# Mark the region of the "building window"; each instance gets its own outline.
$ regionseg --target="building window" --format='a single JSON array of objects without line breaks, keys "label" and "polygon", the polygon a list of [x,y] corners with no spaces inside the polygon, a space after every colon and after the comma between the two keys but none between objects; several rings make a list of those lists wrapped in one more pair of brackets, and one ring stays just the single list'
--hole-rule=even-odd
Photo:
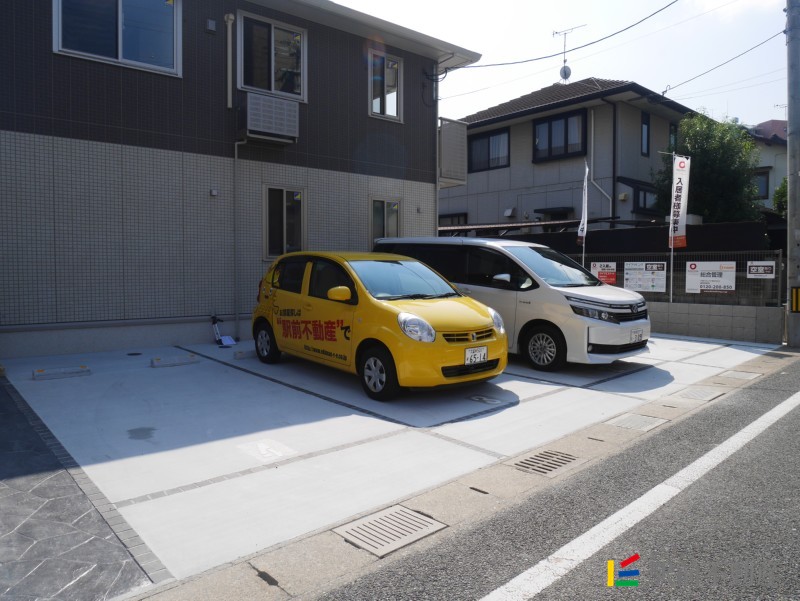
[{"label": "building window", "polygon": [[533,161],[535,162],[586,155],[586,130],[585,125],[586,111],[578,111],[578,112],[561,115],[547,119],[534,121],[533,125],[534,131],[534,142]]},{"label": "building window", "polygon": [[649,215],[659,215],[664,213],[658,209],[656,198],[656,193],[655,189],[651,183],[620,176],[617,181],[631,189],[629,198],[627,191],[620,195],[620,200],[624,201],[630,198],[633,204],[630,212]]},{"label": "building window", "polygon": [[54,31],[55,51],[115,63],[176,74],[180,74],[181,0],[54,0]]},{"label": "building window", "polygon": [[761,200],[765,200],[769,199],[769,169],[762,168],[754,170],[753,182],[757,189],[756,197],[754,198]]},{"label": "building window", "polygon": [[465,225],[467,224],[468,214],[466,213],[456,213],[450,214],[440,215],[438,219],[438,226],[450,226]]},{"label": "building window", "polygon": [[280,95],[299,100],[306,100],[305,61],[306,34],[304,30],[241,12],[238,20],[239,36],[239,87],[251,91]]},{"label": "building window", "polygon": [[509,129],[469,136],[468,156],[469,172],[476,172],[499,168],[508,167],[510,158],[509,143]]},{"label": "building window", "polygon": [[398,58],[370,50],[369,55],[370,107],[370,115],[398,120],[402,120],[402,104],[401,99],[402,87],[402,61]]},{"label": "building window", "polygon": [[372,201],[372,223],[373,239],[385,237],[397,237],[399,234],[399,202],[395,201],[376,200]]},{"label": "building window", "polygon": [[302,250],[302,191],[269,187],[266,192],[263,229],[265,233],[264,244],[264,258],[274,257],[287,252]]},{"label": "building window", "polygon": [[649,156],[650,152],[650,114],[642,111],[641,116],[641,152],[642,156]]},{"label": "building window", "polygon": [[670,123],[669,128],[669,150],[673,151],[677,148],[678,138],[678,127],[676,124]]}]

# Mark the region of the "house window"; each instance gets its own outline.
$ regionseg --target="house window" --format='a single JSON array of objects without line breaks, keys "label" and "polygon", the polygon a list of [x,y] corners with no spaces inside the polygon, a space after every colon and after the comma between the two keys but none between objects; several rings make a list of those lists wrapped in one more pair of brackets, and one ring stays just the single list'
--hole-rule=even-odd
[{"label": "house window", "polygon": [[302,191],[269,187],[266,192],[263,229],[265,233],[264,246],[264,258],[274,257],[287,252],[302,250]]},{"label": "house window", "polygon": [[650,114],[642,111],[641,116],[641,152],[642,156],[649,156],[650,152]]},{"label": "house window", "polygon": [[677,148],[678,136],[678,125],[670,123],[669,128],[669,148],[672,152]]},{"label": "house window", "polygon": [[240,13],[239,24],[239,88],[259,92],[265,92],[305,101],[306,82],[305,53],[306,34],[304,30],[268,20],[250,14]]},{"label": "house window", "polygon": [[[631,211],[633,213],[652,215],[664,214],[658,208],[656,198],[656,193],[655,189],[651,183],[620,176],[617,181],[631,189],[630,197],[633,201]],[[623,196],[627,198],[627,192]]]},{"label": "house window", "polygon": [[110,62],[159,71],[180,74],[181,0],[54,0],[54,29],[55,51]]},{"label": "house window", "polygon": [[534,162],[586,155],[585,111],[578,112],[561,115],[547,119],[534,121],[533,125],[534,131],[534,145],[533,158]]},{"label": "house window", "polygon": [[372,224],[373,238],[390,237],[397,237],[399,234],[399,202],[395,201],[376,200],[372,201]]},{"label": "house window", "polygon": [[510,155],[509,148],[509,129],[469,136],[469,172],[476,172],[499,168],[508,167]]},{"label": "house window", "polygon": [[402,81],[402,61],[398,58],[370,50],[369,55],[370,107],[370,115],[398,120],[402,119],[401,87]]},{"label": "house window", "polygon": [[440,215],[438,219],[438,226],[448,226],[465,225],[467,224],[468,214],[466,213],[456,213],[450,214]]},{"label": "house window", "polygon": [[757,189],[756,197],[754,198],[761,200],[765,200],[769,198],[769,169],[765,169],[756,169],[754,172],[753,182]]}]

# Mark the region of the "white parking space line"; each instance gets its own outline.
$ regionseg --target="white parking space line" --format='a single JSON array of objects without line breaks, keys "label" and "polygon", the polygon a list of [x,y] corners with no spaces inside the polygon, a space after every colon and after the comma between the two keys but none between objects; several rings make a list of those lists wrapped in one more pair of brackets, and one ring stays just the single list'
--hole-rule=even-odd
[{"label": "white parking space line", "polygon": [[527,401],[507,410],[483,417],[479,420],[470,420],[444,425],[433,430],[437,434],[503,455],[512,456],[561,437],[595,423],[600,422],[640,405],[643,401],[629,397],[588,390],[565,389],[546,396]]},{"label": "white parking space line", "polygon": [[618,537],[655,511],[727,458],[732,455],[791,411],[800,405],[800,393],[796,393],[670,478],[652,488],[648,492],[558,550],[531,568],[484,597],[482,601],[519,601],[533,598]]},{"label": "white parking space line", "polygon": [[391,504],[396,500],[493,463],[495,457],[418,432],[406,431],[393,436],[282,466],[180,493],[120,508],[122,515],[151,549],[177,578],[185,577],[312,531],[341,522],[352,516]]}]

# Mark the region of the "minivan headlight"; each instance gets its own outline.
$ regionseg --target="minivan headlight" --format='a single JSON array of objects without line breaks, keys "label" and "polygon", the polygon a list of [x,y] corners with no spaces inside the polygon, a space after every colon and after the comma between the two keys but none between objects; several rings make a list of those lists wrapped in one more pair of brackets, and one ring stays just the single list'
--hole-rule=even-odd
[{"label": "minivan headlight", "polygon": [[504,322],[500,314],[496,311],[490,307],[487,307],[492,318],[494,327],[497,332],[501,334],[505,332]]},{"label": "minivan headlight", "polygon": [[602,309],[587,308],[574,305],[570,305],[575,314],[590,318],[613,323],[619,323],[614,314]]},{"label": "minivan headlight", "polygon": [[406,335],[415,340],[422,342],[434,342],[436,333],[432,326],[425,320],[415,315],[408,313],[400,313],[398,316],[398,323],[401,329]]}]

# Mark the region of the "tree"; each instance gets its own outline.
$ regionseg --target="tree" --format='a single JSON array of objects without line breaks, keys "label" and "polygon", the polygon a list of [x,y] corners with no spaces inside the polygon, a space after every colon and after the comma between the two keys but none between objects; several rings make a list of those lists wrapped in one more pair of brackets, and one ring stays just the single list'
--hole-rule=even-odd
[{"label": "tree", "polygon": [[[691,114],[681,120],[678,130],[677,147],[669,149],[677,154],[691,157],[689,184],[688,213],[701,215],[705,223],[753,221],[762,219],[755,201],[757,190],[753,182],[753,171],[758,165],[759,155],[754,141],[747,131],[733,120],[718,122],[703,114]],[[664,155],[664,167],[654,175],[658,208],[666,213],[670,211],[672,188],[672,155]]]},{"label": "tree", "polygon": [[787,204],[788,187],[787,178],[784,177],[780,185],[775,190],[773,197],[773,207],[775,211],[785,218],[786,218],[788,205]]}]

